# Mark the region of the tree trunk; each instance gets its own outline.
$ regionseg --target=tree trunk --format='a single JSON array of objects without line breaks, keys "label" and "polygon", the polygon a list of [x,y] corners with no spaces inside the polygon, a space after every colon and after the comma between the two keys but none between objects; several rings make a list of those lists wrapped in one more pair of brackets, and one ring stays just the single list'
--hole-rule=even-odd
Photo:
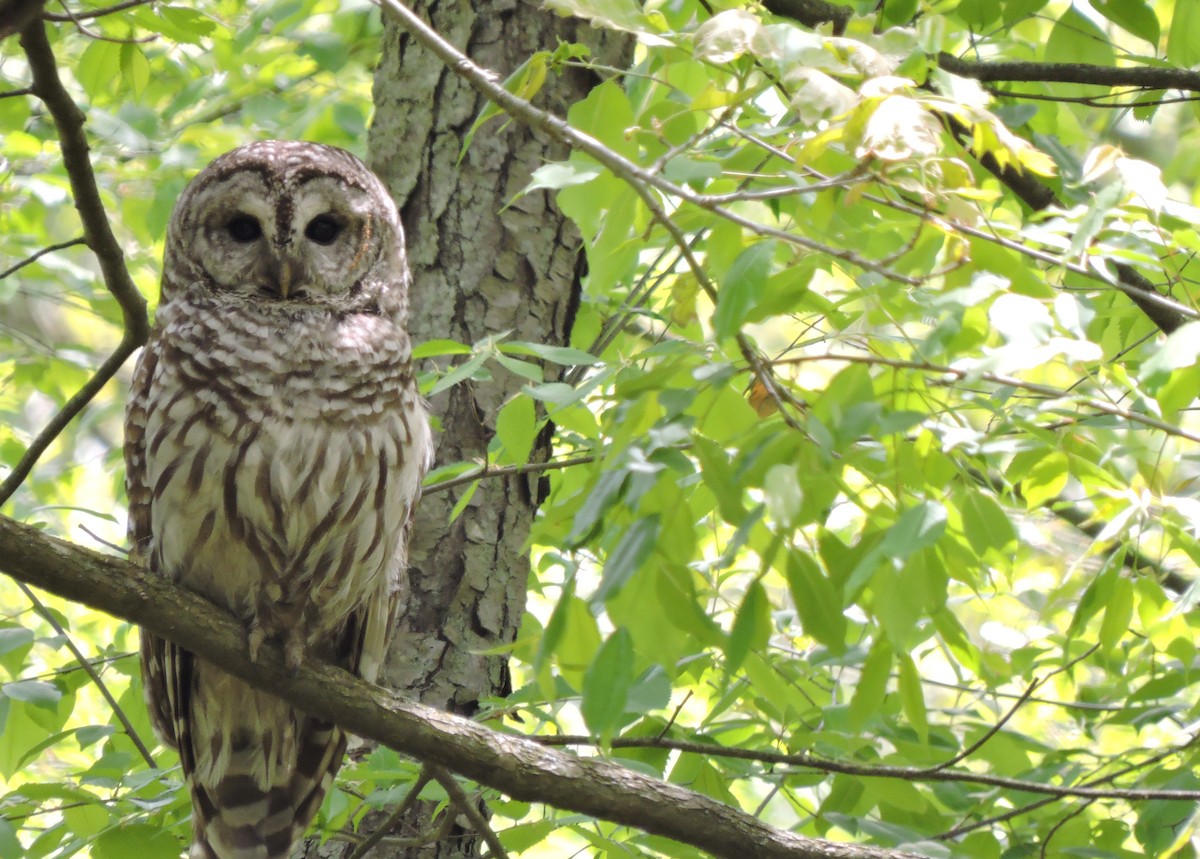
[{"label": "tree trunk", "polygon": [[[400,207],[414,279],[409,327],[416,343],[445,337],[469,343],[510,330],[511,339],[565,345],[579,298],[580,237],[543,190],[517,198],[535,168],[568,153],[523,126],[495,117],[477,136],[459,164],[462,141],[486,102],[398,27],[385,23],[382,57],[375,77],[375,115],[369,138],[370,164],[390,188]],[[468,486],[427,496],[418,507],[411,548],[408,587],[383,681],[425,703],[469,716],[482,698],[509,692],[506,658],[482,652],[515,639],[524,609],[529,565],[527,538],[540,495],[535,477],[484,480],[460,516],[450,524],[450,512]],[[535,2],[413,3],[416,11],[478,63],[505,77],[538,50],[553,50],[560,40],[590,43],[596,58],[617,65],[625,46],[585,25],[541,10]],[[438,466],[466,460],[484,462],[497,412],[527,381],[492,366],[492,382],[461,384],[430,402],[443,430],[436,433]],[[570,69],[548,79],[537,103],[562,115],[598,81],[586,71]],[[440,859],[478,855],[476,835],[457,831],[452,838],[424,848],[377,848],[371,856]],[[430,807],[420,807],[394,834],[410,835],[429,825]],[[531,459],[543,459],[549,454],[549,432],[540,437]],[[320,855],[344,855],[331,841]],[[548,365],[547,380],[557,372]]]}]

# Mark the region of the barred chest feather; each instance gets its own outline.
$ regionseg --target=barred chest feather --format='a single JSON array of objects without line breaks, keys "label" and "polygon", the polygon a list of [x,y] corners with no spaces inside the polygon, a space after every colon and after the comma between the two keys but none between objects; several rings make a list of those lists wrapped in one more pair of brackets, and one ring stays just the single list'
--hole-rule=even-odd
[{"label": "barred chest feather", "polygon": [[146,415],[146,484],[152,491],[151,565],[246,620],[253,646],[267,637],[284,641],[290,661],[332,645],[331,636],[366,599],[387,600],[402,567],[402,533],[429,457],[430,441],[424,410],[411,375],[411,349],[405,332],[393,321],[380,316],[292,310],[256,301],[229,313],[228,307],[183,300],[159,312],[160,333],[150,348],[156,405]]}]

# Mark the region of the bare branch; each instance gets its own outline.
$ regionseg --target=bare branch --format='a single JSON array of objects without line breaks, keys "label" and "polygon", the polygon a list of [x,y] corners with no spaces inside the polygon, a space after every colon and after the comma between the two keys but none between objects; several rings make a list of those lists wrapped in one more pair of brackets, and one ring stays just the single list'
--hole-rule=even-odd
[{"label": "bare branch", "polygon": [[984,82],[1036,82],[1084,84],[1108,87],[1113,86],[1130,86],[1148,89],[1169,89],[1200,91],[1200,71],[1173,67],[1128,66],[1117,67],[1075,63],[1059,63],[1012,61],[968,60],[942,51],[938,56],[938,65],[943,69],[956,75]]},{"label": "bare branch", "polygon": [[576,465],[592,463],[597,459],[594,455],[582,455],[578,456],[511,466],[495,466],[481,465],[479,469],[441,481],[424,488],[422,494],[432,494],[487,478],[522,475],[562,469]]},{"label": "bare branch", "polygon": [[810,27],[816,27],[826,23],[833,23],[833,34],[838,35],[843,33],[853,11],[850,7],[821,0],[767,0],[762,5],[773,13],[796,20]]},{"label": "bare branch", "polygon": [[[903,275],[849,250],[826,245],[804,236],[766,225],[716,204],[705,197],[660,176],[617,153],[591,136],[572,127],[564,120],[509,92],[494,80],[495,76],[474,63],[398,0],[376,0],[381,9],[476,90],[515,119],[545,133],[555,140],[594,159],[628,184],[646,203],[652,214],[658,201],[646,202],[653,189],[711,212],[755,234],[776,239],[841,261],[849,265],[910,286],[921,285],[919,279]],[[679,245],[682,239],[672,236]],[[670,232],[671,225],[663,223]],[[688,244],[684,240],[681,249]]]},{"label": "bare branch", "polygon": [[388,818],[355,847],[348,859],[364,859],[373,847],[382,842],[418,799],[422,790],[432,778],[427,765],[421,771],[413,785],[400,803],[391,813]]},{"label": "bare branch", "polygon": [[469,820],[472,826],[489,847],[492,855],[501,859],[508,859],[508,854],[495,832],[479,809],[466,794],[450,772],[439,766],[430,766],[429,770],[433,776],[446,791],[454,807]]},{"label": "bare branch", "polygon": [[148,766],[152,768],[156,766],[154,759],[115,698],[99,674],[94,665],[79,649],[71,637],[33,591],[23,582],[18,581],[17,585],[30,601],[38,615],[52,627],[61,638],[79,665],[87,674],[111,708],[131,741]]},{"label": "bare branch", "polygon": [[[669,739],[656,737],[621,737],[612,739],[611,748],[651,748],[752,761],[777,766],[786,765],[825,772],[875,778],[892,778],[906,781],[959,782],[984,785],[1057,798],[1080,797],[1096,800],[1123,799],[1133,801],[1167,800],[1200,801],[1200,790],[1117,788],[1097,788],[1086,786],[1063,786],[973,772],[941,769],[941,765],[926,768],[842,762],[805,753],[795,754],[717,745],[713,743]],[[535,742],[547,746],[593,746],[596,742],[594,738],[581,735],[553,735],[532,738]],[[1169,750],[1168,755],[1185,753],[1187,745]]]},{"label": "bare branch", "polygon": [[427,763],[439,765],[520,800],[540,802],[633,827],[685,843],[729,859],[915,859],[913,854],[859,845],[835,843],[807,838],[775,827],[706,796],[601,759],[585,758],[546,748],[526,738],[498,732],[470,720],[415,703],[332,666],[310,660],[294,672],[285,667],[282,649],[272,642],[262,648],[256,662],[248,658],[243,626],[202,598],[128,562],[50,537],[30,526],[0,516],[0,570],[28,584],[143,626],[151,633],[173,641],[238,678],[267,691],[313,715]]},{"label": "bare branch", "polygon": [[[1012,376],[987,372],[979,372],[916,360],[892,359],[874,355],[856,354],[822,354],[798,356],[777,359],[769,363],[777,365],[809,363],[819,361],[836,361],[850,363],[875,364],[901,369],[911,369],[945,376],[949,380],[977,379],[1021,390],[1052,400],[1071,398],[1070,392],[1064,389],[1028,382]],[[1076,402],[1082,407],[1158,430],[1173,436],[1200,443],[1200,435],[1156,418],[1103,401],[1092,398],[1078,398]]]},{"label": "bare branch", "polygon": [[30,255],[4,271],[0,272],[0,280],[2,280],[19,270],[33,263],[41,257],[53,252],[81,244],[86,244],[86,238],[79,237],[68,241],[50,245]]},{"label": "bare branch", "polygon": [[98,393],[132,353],[145,342],[149,331],[146,303],[129,274],[122,249],[111,229],[90,162],[88,144],[83,129],[84,115],[68,94],[60,79],[54,55],[41,20],[33,20],[21,32],[20,41],[32,70],[32,91],[44,103],[54,119],[65,166],[88,246],[96,255],[106,287],[117,300],[122,310],[124,326],[122,340],[114,352],[35,438],[0,486],[0,503],[6,501],[24,480],[42,454],[70,422]]},{"label": "bare branch", "polygon": [[111,6],[75,14],[70,12],[64,13],[58,13],[44,12],[41,16],[43,20],[65,23],[75,23],[86,20],[93,20],[139,6],[152,4],[157,0],[125,0],[125,2],[118,3]]}]

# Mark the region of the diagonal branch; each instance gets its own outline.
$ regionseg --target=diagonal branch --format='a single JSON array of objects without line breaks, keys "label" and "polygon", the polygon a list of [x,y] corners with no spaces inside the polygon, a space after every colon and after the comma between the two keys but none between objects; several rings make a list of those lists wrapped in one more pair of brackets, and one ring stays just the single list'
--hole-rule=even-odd
[{"label": "diagonal branch", "polygon": [[121,559],[76,546],[5,517],[0,517],[0,571],[28,584],[135,623],[190,650],[228,672],[309,712],[420,760],[449,769],[520,800],[541,802],[661,835],[729,859],[918,859],[911,853],[807,838],[775,827],[706,796],[601,759],[579,757],[542,746],[526,738],[495,731],[470,720],[409,701],[330,665],[309,661],[294,673],[285,666],[281,648],[272,643],[264,646],[256,663],[248,659],[243,626],[200,597]]},{"label": "diagonal branch", "polygon": [[84,131],[84,114],[70,97],[59,76],[56,61],[42,21],[33,19],[21,31],[20,42],[28,60],[32,76],[31,90],[46,106],[54,120],[75,204],[80,216],[86,242],[97,258],[106,287],[119,303],[123,316],[123,336],[116,350],[31,442],[25,452],[0,486],[0,503],[6,501],[25,479],[42,454],[73,419],[98,393],[131,354],[145,342],[149,332],[146,303],[129,274],[122,249],[111,229],[91,165],[87,140]]},{"label": "diagonal branch", "polygon": [[53,252],[86,243],[86,239],[80,237],[70,240],[50,245],[41,249],[6,269],[0,272],[0,281],[32,263],[41,257]]},{"label": "diagonal branch", "polygon": [[[631,186],[653,211],[653,204],[646,201],[655,191],[699,207],[760,236],[774,238],[812,252],[838,259],[851,266],[909,286],[920,286],[920,280],[902,274],[852,251],[827,245],[802,235],[766,225],[716,203],[710,196],[696,193],[628,159],[591,136],[572,127],[562,118],[536,107],[528,101],[510,92],[494,80],[494,75],[476,64],[398,0],[374,0],[383,12],[439,58],[474,89],[515,119],[550,136],[553,140],[590,157]],[[675,236],[676,243],[687,257],[686,243]]]}]

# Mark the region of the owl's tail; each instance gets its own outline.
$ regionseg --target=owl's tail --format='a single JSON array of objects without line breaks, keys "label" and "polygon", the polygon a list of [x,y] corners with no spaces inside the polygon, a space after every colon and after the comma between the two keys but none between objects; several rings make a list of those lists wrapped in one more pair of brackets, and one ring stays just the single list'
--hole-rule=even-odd
[{"label": "owl's tail", "polygon": [[189,859],[288,859],[295,842],[300,839],[316,814],[343,758],[346,745],[346,734],[334,724],[309,718],[302,722],[296,746],[295,766],[278,768],[268,786],[260,785],[263,750],[260,746],[231,749],[228,766],[218,779],[207,784],[201,782],[193,772],[189,777],[193,803],[194,838]]}]

